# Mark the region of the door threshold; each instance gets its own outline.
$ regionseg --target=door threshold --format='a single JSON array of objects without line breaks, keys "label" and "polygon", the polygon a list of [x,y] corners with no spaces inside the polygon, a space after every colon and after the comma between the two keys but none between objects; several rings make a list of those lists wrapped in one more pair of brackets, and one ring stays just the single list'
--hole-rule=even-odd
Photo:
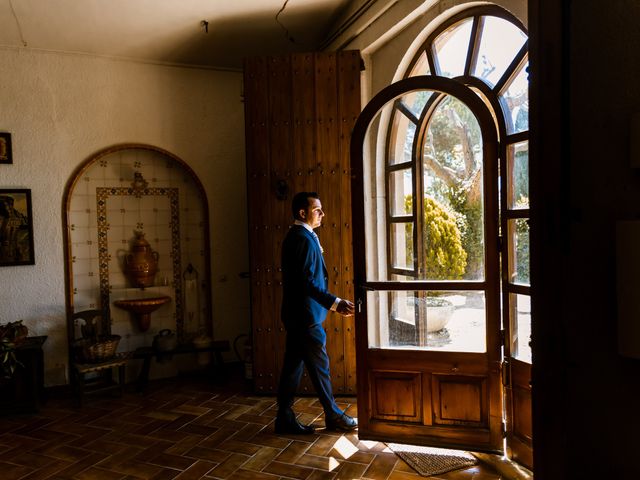
[{"label": "door threshold", "polygon": [[489,465],[497,471],[507,479],[510,480],[533,480],[533,472],[532,472],[523,466],[505,457],[499,455],[476,452],[469,452],[471,453],[482,462]]}]

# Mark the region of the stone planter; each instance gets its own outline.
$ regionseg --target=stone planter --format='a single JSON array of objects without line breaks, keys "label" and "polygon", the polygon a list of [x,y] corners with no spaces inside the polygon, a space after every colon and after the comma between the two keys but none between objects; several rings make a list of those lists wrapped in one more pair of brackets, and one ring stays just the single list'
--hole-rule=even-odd
[{"label": "stone planter", "polygon": [[443,329],[448,323],[452,317],[456,307],[449,301],[441,297],[427,297],[427,333],[437,332]]}]

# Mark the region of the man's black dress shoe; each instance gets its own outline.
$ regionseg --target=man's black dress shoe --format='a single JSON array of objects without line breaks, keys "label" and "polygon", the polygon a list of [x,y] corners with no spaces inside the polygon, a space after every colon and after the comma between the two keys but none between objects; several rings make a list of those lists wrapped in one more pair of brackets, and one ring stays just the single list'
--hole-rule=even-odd
[{"label": "man's black dress shoe", "polygon": [[326,430],[350,431],[356,429],[358,425],[356,420],[345,413],[341,415],[330,418],[325,418]]},{"label": "man's black dress shoe", "polygon": [[310,425],[304,425],[298,422],[296,418],[292,419],[284,420],[276,417],[275,423],[275,427],[274,429],[276,434],[313,434],[315,431],[314,427]]}]

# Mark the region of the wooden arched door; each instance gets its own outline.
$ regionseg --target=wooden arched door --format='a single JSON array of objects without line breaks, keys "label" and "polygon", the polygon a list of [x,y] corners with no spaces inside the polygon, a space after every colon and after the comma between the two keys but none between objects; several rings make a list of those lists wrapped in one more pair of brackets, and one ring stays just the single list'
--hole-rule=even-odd
[{"label": "wooden arched door", "polygon": [[[362,112],[355,126],[351,142],[354,255],[356,302],[356,332],[359,438],[496,451],[503,450],[503,393],[501,375],[502,350],[501,331],[498,179],[499,151],[495,123],[488,108],[477,93],[459,81],[436,76],[416,76],[394,83],[375,96]],[[411,109],[417,101],[423,102],[415,133],[426,139],[453,102],[477,132],[475,144],[465,146],[474,150],[472,157],[477,164],[475,191],[478,217],[467,225],[477,237],[478,261],[472,273],[466,273],[466,255],[456,245],[461,234],[454,212],[438,192],[439,177],[447,173],[430,168],[426,160],[412,163],[403,157],[402,145],[398,146],[398,157],[392,162],[375,161],[384,139],[394,135],[395,124],[389,120],[397,108]],[[433,146],[426,141],[414,145],[410,157],[425,159]],[[443,309],[456,316],[456,326],[445,329],[436,324]],[[369,162],[363,162],[365,147],[369,150]],[[392,125],[385,132],[380,125]]]}]

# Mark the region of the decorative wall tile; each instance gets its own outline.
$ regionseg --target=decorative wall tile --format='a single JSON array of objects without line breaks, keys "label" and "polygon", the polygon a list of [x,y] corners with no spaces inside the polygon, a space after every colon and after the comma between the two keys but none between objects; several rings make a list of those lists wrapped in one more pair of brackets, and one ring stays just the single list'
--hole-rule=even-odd
[{"label": "decorative wall tile", "polygon": [[165,257],[172,255],[173,251],[172,242],[170,238],[165,238],[161,239],[157,239],[157,241],[154,241],[155,249]]},{"label": "decorative wall tile", "polygon": [[[86,244],[86,243],[81,243],[73,246],[73,250],[76,263],[81,260],[88,260],[92,258],[92,246]],[[75,273],[75,267],[74,270]]]},{"label": "decorative wall tile", "polygon": [[76,247],[82,245],[87,245],[89,240],[89,228],[83,229],[70,229],[70,235],[72,235],[74,239],[71,243],[72,247]]},{"label": "decorative wall tile", "polygon": [[[119,350],[130,349],[151,344],[154,335],[138,333],[131,323],[128,312],[112,307],[109,301],[110,292],[130,286],[123,270],[123,258],[130,248],[130,242],[134,237],[134,230],[144,230],[147,239],[160,256],[156,284],[161,285],[165,282],[172,293],[172,302],[153,313],[151,330],[157,327],[169,328],[183,335],[184,312],[183,270],[190,262],[201,272],[205,271],[204,257],[199,252],[204,244],[205,233],[201,226],[203,213],[201,193],[187,171],[179,163],[155,150],[140,148],[133,148],[115,152],[101,158],[86,168],[82,177],[76,183],[70,198],[71,212],[79,212],[73,218],[77,225],[69,231],[71,254],[77,258],[72,264],[72,284],[80,287],[73,300],[75,310],[84,309],[88,304],[106,305],[114,322],[113,331],[123,336]],[[132,186],[135,171],[141,172],[148,185],[137,199]],[[202,327],[205,316],[209,322],[211,317],[200,313],[206,307],[200,307],[198,324]],[[208,293],[199,290],[201,305],[205,305]],[[188,245],[183,245],[184,238],[189,238]],[[183,201],[187,207],[180,208]]]},{"label": "decorative wall tile", "polygon": [[82,259],[76,258],[76,262],[73,264],[73,268],[74,276],[84,276],[88,275],[88,273],[94,269],[94,262],[91,261],[91,259]]},{"label": "decorative wall tile", "polygon": [[88,229],[88,233],[87,244],[93,244],[97,242],[98,238],[98,230],[97,226],[93,225],[90,225]]},{"label": "decorative wall tile", "polygon": [[[135,229],[138,223],[144,223],[141,218],[139,210],[135,209],[136,210],[127,208],[122,216],[122,220],[123,225],[127,225],[134,229]],[[140,228],[144,230],[144,227]]]},{"label": "decorative wall tile", "polygon": [[73,278],[75,278],[74,287],[80,292],[81,290],[88,291],[95,291],[99,290],[99,276],[91,276],[87,275],[77,275]]},{"label": "decorative wall tile", "polygon": [[85,211],[91,203],[93,199],[90,195],[83,195],[79,194],[74,196],[70,199],[69,206],[69,211],[74,212],[81,211]]},{"label": "decorative wall tile", "polygon": [[89,177],[88,182],[88,191],[91,192],[96,190],[94,189],[105,187],[107,184],[103,177],[103,175],[98,176],[100,177],[92,176],[94,177]]},{"label": "decorative wall tile", "polygon": [[96,293],[99,291],[90,289],[88,290],[82,290],[78,289],[74,296],[74,305],[82,306],[82,309],[94,309],[99,308],[100,302],[100,295]]},{"label": "decorative wall tile", "polygon": [[74,211],[70,212],[68,216],[69,222],[72,225],[76,228],[83,227],[89,227],[90,223],[89,222],[89,214],[84,211]]},{"label": "decorative wall tile", "polygon": [[165,202],[164,199],[158,199],[154,197],[148,196],[143,196],[139,201],[137,205],[131,205],[132,202],[129,199],[128,204],[130,205],[135,209],[142,213],[154,212],[154,208],[158,205],[165,204],[168,206],[168,202]]},{"label": "decorative wall tile", "polygon": [[110,221],[108,222],[107,231],[108,239],[109,243],[122,243],[122,240],[126,240],[128,236],[131,235],[128,228],[125,234],[125,228],[120,222],[120,224],[113,222],[113,219],[107,214]]},{"label": "decorative wall tile", "polygon": [[[108,211],[115,210],[119,210],[121,214],[125,212],[122,209],[126,207],[126,198],[118,196],[110,197],[107,207]],[[95,193],[93,198],[94,204],[95,209]],[[112,185],[116,185],[116,181],[118,183],[115,179]],[[121,184],[116,186],[121,187]]]},{"label": "decorative wall tile", "polygon": [[[135,193],[141,197],[136,199],[141,201],[150,197],[162,197],[154,200],[159,204],[164,202],[168,199],[171,206],[171,217],[165,221],[166,228],[170,230],[172,243],[166,250],[170,249],[173,268],[173,280],[172,285],[175,290],[176,298],[174,302],[177,320],[176,325],[177,332],[182,336],[182,306],[180,273],[181,269],[179,236],[177,231],[179,223],[179,212],[177,199],[178,193],[177,188],[146,188],[140,192]],[[130,196],[132,192],[131,188],[119,187],[115,188],[98,188],[96,192],[98,209],[98,229],[105,233],[108,239],[108,231],[106,218],[109,199],[113,196],[127,196],[125,204],[133,209],[137,206]],[[137,228],[142,224],[142,231],[147,231],[144,227],[144,218],[138,204],[138,210],[135,216],[130,214],[128,207],[123,218],[124,225]],[[108,266],[101,269],[103,304],[108,303],[109,293],[107,286],[109,278]],[[110,251],[109,254],[118,256],[123,255],[122,249]],[[110,247],[106,238],[101,238],[101,244]],[[151,218],[147,216],[148,222],[155,223]],[[101,264],[105,256],[101,255]]]}]

